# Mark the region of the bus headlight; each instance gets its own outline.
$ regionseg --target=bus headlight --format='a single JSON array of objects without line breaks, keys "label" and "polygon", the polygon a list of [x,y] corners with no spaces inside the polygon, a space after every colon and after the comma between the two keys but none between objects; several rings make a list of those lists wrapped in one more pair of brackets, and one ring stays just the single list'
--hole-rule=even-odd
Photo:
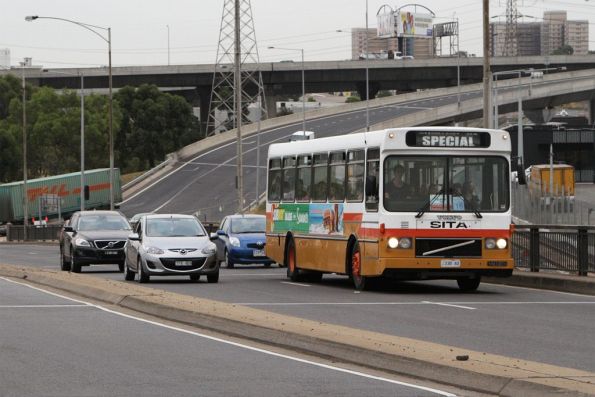
[{"label": "bus headlight", "polygon": [[489,238],[485,240],[485,245],[486,249],[492,249],[496,248],[496,240],[492,238]]},{"label": "bus headlight", "polygon": [[496,241],[496,245],[498,248],[499,249],[505,249],[507,246],[507,240],[503,238],[501,238]]},{"label": "bus headlight", "polygon": [[411,239],[406,237],[400,238],[401,239],[394,237],[390,237],[388,240],[388,247],[392,249],[399,248],[404,249],[408,249],[412,247]]},{"label": "bus headlight", "polygon": [[388,244],[389,248],[393,248],[391,249],[397,248],[399,244],[399,240],[395,237],[390,237],[388,240]]}]

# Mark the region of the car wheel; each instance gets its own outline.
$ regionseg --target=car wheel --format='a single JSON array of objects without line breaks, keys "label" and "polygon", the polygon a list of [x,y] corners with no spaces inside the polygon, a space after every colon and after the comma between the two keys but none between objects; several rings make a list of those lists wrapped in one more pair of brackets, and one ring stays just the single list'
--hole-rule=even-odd
[{"label": "car wheel", "polygon": [[208,283],[218,283],[219,277],[219,272],[215,272],[217,273],[207,274],[207,279]]},{"label": "car wheel", "polygon": [[481,281],[481,277],[479,276],[475,278],[461,278],[457,279],[457,283],[459,287],[460,290],[466,292],[472,292],[476,290],[479,286]]},{"label": "car wheel", "polygon": [[70,251],[73,252],[71,256],[71,272],[78,273],[82,272],[81,271],[81,264],[79,263],[78,262],[75,255],[74,254],[74,250]]},{"label": "car wheel", "polygon": [[126,262],[125,260],[123,268],[124,267],[123,271],[124,273],[124,278],[126,281],[130,281],[134,280],[135,274],[135,273],[131,271],[129,266],[128,265],[127,260]]},{"label": "car wheel", "polygon": [[138,258],[138,282],[141,283],[146,283],[150,281],[150,277],[144,269],[141,258]]},{"label": "car wheel", "polygon": [[359,291],[365,290],[368,286],[368,281],[369,277],[361,275],[361,256],[359,248],[359,244],[356,242],[352,248],[351,253],[351,276],[355,289]]},{"label": "car wheel", "polygon": [[286,260],[287,268],[287,277],[292,281],[301,281],[301,274],[300,270],[297,266],[295,244],[292,238],[289,242],[287,250],[287,256]]},{"label": "car wheel", "polygon": [[60,269],[63,271],[68,271],[71,269],[70,262],[66,261],[63,252],[61,248],[60,251]]},{"label": "car wheel", "polygon": [[200,280],[200,274],[192,274],[188,277],[190,277],[190,280],[196,282]]},{"label": "car wheel", "polygon": [[234,264],[232,260],[229,257],[228,251],[226,249],[225,253],[225,257],[226,267],[229,268],[234,268]]}]

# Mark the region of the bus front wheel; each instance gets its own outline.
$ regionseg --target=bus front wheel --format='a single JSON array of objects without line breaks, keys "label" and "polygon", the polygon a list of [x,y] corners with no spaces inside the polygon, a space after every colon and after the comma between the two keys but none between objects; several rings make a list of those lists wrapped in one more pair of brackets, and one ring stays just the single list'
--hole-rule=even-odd
[{"label": "bus front wheel", "polygon": [[288,244],[287,249],[286,259],[287,273],[287,277],[292,281],[300,281],[300,271],[297,266],[296,257],[296,253],[295,244],[293,239],[291,239]]},{"label": "bus front wheel", "polygon": [[472,278],[461,278],[457,279],[457,282],[460,290],[466,292],[471,292],[476,290],[479,286],[481,281],[481,277],[479,275],[478,277]]},{"label": "bus front wheel", "polygon": [[355,289],[359,291],[365,290],[368,286],[369,282],[369,277],[361,275],[361,254],[359,248],[359,244],[356,242],[352,248],[351,253],[351,276]]}]

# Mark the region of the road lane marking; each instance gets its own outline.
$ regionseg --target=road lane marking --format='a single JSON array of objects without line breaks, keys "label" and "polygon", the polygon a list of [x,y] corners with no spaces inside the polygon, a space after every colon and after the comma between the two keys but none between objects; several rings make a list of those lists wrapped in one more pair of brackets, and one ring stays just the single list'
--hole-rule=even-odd
[{"label": "road lane marking", "polygon": [[297,286],[304,287],[311,287],[311,285],[306,284],[298,283],[283,281],[280,283],[285,284]]},{"label": "road lane marking", "polygon": [[0,279],[16,284],[28,287],[55,296],[68,300],[80,303],[87,306],[93,307],[108,313],[175,331],[199,337],[205,339],[256,352],[279,358],[281,358],[330,370],[360,377],[412,388],[429,392],[448,397],[456,397],[456,395],[442,390],[432,388],[395,380],[383,377],[367,374],[363,372],[356,371],[321,363],[268,350],[200,333],[154,321],[115,311],[102,306],[82,301],[61,295],[48,291],[23,283],[0,277]]},{"label": "road lane marking", "polygon": [[450,307],[465,309],[470,310],[476,310],[476,308],[471,307],[467,306],[457,305],[453,304],[436,302],[426,301],[422,301],[422,303],[436,305]]},{"label": "road lane marking", "polygon": [[89,305],[85,304],[66,304],[62,305],[56,304],[54,305],[49,304],[45,305],[0,305],[0,308],[62,308],[69,307],[67,308],[76,307],[76,308],[83,307],[90,307]]}]

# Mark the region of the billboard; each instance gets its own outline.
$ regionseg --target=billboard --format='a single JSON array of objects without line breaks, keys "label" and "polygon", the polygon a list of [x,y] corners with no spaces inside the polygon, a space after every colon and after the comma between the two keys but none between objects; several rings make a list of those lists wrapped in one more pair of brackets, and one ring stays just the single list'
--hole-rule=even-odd
[{"label": "billboard", "polygon": [[396,16],[396,30],[398,36],[411,37],[432,37],[433,16],[430,14],[421,14],[404,11],[400,11]]},{"label": "billboard", "polygon": [[382,14],[377,14],[377,37],[382,38],[388,38],[396,36],[395,23],[395,14],[392,12]]}]

